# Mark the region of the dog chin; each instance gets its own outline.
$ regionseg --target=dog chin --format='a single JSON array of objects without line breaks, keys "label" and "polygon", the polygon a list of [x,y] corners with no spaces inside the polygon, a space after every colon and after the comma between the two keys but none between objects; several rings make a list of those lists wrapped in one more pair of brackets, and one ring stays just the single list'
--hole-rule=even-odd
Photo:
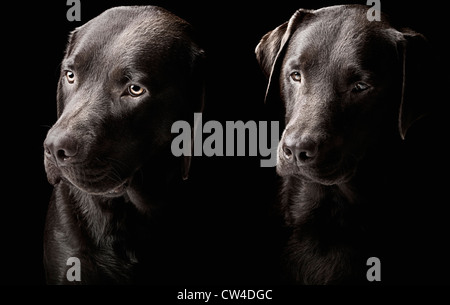
[{"label": "dog chin", "polygon": [[300,175],[314,182],[324,185],[339,185],[344,184],[349,182],[353,176],[354,172],[355,171],[348,171],[336,170],[336,172],[327,174],[315,173],[300,173]]},{"label": "dog chin", "polygon": [[350,181],[356,171],[356,167],[346,167],[344,171],[343,166],[336,166],[332,168],[325,170],[317,168],[290,166],[279,162],[276,168],[277,173],[282,177],[287,176],[300,176],[303,180],[320,184],[325,185],[335,185],[344,184]]},{"label": "dog chin", "polygon": [[110,180],[101,184],[97,183],[94,185],[88,182],[80,181],[74,181],[69,178],[63,179],[67,181],[79,190],[90,195],[98,196],[111,197],[119,197],[125,194],[129,185],[129,180],[131,179],[126,179],[120,182],[115,182],[113,185]]},{"label": "dog chin", "polygon": [[121,175],[116,171],[111,172],[110,168],[103,169],[99,168],[90,170],[88,171],[83,168],[75,167],[63,167],[59,168],[60,178],[66,181],[82,192],[92,195],[95,195],[109,197],[118,197],[125,194],[131,178],[125,175]]}]

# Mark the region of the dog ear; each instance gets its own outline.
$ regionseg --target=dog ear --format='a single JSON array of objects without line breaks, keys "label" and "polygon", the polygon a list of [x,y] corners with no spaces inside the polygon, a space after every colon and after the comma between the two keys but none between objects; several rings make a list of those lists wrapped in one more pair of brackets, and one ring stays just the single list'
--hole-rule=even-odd
[{"label": "dog ear", "polygon": [[190,85],[189,83],[190,90],[189,94],[190,104],[189,110],[187,114],[188,115],[191,128],[191,152],[190,156],[183,156],[182,171],[182,180],[187,180],[188,179],[194,147],[194,136],[197,131],[198,126],[200,122],[198,121],[192,121],[193,114],[202,112],[204,107],[205,93],[205,79],[206,59],[205,52],[196,45],[192,46],[192,57],[193,57],[191,70]]},{"label": "dog ear", "polygon": [[272,90],[272,87],[275,87],[277,82],[277,78],[280,72],[280,67],[290,38],[304,18],[305,15],[312,13],[312,11],[303,9],[298,9],[293,15],[288,22],[286,22],[264,35],[255,50],[257,60],[268,80],[268,85],[266,90],[265,101],[266,103],[272,96],[276,96],[275,90]]},{"label": "dog ear", "polygon": [[400,40],[399,45],[402,69],[402,89],[398,123],[400,135],[404,140],[408,130],[413,123],[428,113],[431,109],[432,102],[427,92],[424,88],[430,88],[424,84],[428,79],[427,75],[430,75],[427,69],[432,65],[427,62],[431,57],[431,50],[427,40],[424,36],[409,29],[401,30],[403,40]]},{"label": "dog ear", "polygon": [[255,50],[257,60],[266,77],[270,78],[271,73],[278,54],[281,48],[281,41],[286,31],[289,22],[286,22],[264,35],[257,46]]}]

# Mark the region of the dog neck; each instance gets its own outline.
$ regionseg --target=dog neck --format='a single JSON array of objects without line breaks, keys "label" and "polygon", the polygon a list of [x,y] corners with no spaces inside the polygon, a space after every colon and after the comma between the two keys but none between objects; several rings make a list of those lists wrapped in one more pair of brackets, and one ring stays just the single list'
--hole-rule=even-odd
[{"label": "dog neck", "polygon": [[[380,206],[388,203],[386,198],[393,198],[396,188],[401,166],[402,150],[397,147],[397,143],[389,143],[393,145],[381,145],[379,148],[368,153],[359,162],[358,167],[353,177],[342,183],[330,185],[326,185],[298,176],[287,176],[283,178],[282,207],[289,224],[299,224],[311,221],[318,218],[332,220],[334,213],[346,213],[350,211],[359,213],[365,210],[370,212],[373,209],[380,209]],[[300,205],[291,205],[295,202]],[[293,201],[289,198],[297,198]],[[327,209],[330,211],[325,213]]]},{"label": "dog neck", "polygon": [[181,184],[181,169],[174,160],[157,158],[150,160],[135,173],[125,193],[120,196],[109,196],[89,194],[79,189],[63,179],[56,187],[54,196],[66,199],[59,201],[55,201],[57,210],[60,215],[59,219],[73,219],[69,222],[74,224],[72,232],[76,232],[83,228],[84,233],[89,235],[94,244],[101,244],[108,240],[109,233],[122,231],[127,232],[137,228],[148,230],[159,222],[157,215],[163,212],[164,207],[171,205],[180,192]]},{"label": "dog neck", "polygon": [[126,200],[130,201],[141,213],[148,214],[162,207],[170,202],[177,193],[178,195],[181,185],[182,179],[180,162],[174,156],[170,156],[166,158],[157,157],[152,158],[134,174],[124,196]]},{"label": "dog neck", "polygon": [[90,194],[80,190],[70,184],[71,192],[76,196],[75,200],[81,203],[88,211],[92,210],[95,215],[95,209],[113,209],[121,205],[128,205],[135,208],[139,213],[149,216],[171,201],[177,193],[175,190],[181,187],[181,169],[179,165],[180,162],[173,156],[162,153],[162,154],[153,156],[147,159],[145,163],[138,169],[134,173],[130,178],[124,193],[118,196],[110,195],[102,195]]}]

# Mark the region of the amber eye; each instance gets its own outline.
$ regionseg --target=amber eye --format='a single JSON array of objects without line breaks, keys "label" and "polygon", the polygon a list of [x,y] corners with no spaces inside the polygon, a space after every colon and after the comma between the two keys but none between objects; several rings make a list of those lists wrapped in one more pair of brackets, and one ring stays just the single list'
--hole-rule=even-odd
[{"label": "amber eye", "polygon": [[296,71],[295,71],[291,73],[290,76],[292,80],[297,82],[301,82],[301,76],[300,72]]},{"label": "amber eye", "polygon": [[357,82],[354,86],[352,90],[352,91],[356,93],[364,91],[368,89],[369,89],[370,86],[367,84],[363,82]]},{"label": "amber eye", "polygon": [[68,82],[68,83],[73,84],[75,80],[75,74],[71,71],[66,71],[65,74],[66,78]]},{"label": "amber eye", "polygon": [[136,97],[142,95],[145,91],[146,90],[138,85],[136,85],[133,84],[128,87],[128,92],[131,96]]}]

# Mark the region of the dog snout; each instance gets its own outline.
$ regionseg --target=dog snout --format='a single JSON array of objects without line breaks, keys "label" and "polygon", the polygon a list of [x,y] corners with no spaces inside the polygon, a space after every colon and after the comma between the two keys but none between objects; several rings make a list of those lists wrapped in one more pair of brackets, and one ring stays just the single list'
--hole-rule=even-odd
[{"label": "dog snout", "polygon": [[79,148],[79,146],[76,140],[65,132],[58,132],[57,129],[49,132],[45,141],[44,142],[44,150],[47,157],[55,160],[58,165],[66,165],[75,162],[77,159]]},{"label": "dog snout", "polygon": [[306,136],[299,138],[292,136],[287,136],[284,140],[282,145],[282,149],[284,154],[284,158],[290,163],[303,164],[307,164],[313,162],[318,154],[318,142],[311,137],[310,136]]}]

